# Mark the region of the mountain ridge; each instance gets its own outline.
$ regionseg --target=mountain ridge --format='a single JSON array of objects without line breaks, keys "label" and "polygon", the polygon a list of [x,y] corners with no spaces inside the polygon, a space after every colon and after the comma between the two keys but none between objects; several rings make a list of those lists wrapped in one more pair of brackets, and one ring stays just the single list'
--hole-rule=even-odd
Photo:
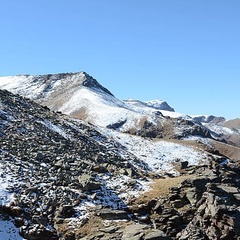
[{"label": "mountain ridge", "polygon": [[29,98],[43,105],[47,106],[54,111],[59,111],[72,117],[78,118],[101,127],[109,127],[119,131],[145,136],[172,138],[184,138],[191,134],[203,136],[212,136],[212,138],[227,142],[240,147],[240,129],[237,124],[235,129],[232,124],[227,124],[226,119],[222,117],[199,115],[191,116],[183,114],[177,112],[164,101],[160,100],[143,101],[130,99],[121,101],[112,94],[109,90],[104,87],[94,78],[85,72],[78,72],[76,73],[67,73],[36,75],[37,76],[25,75],[0,78],[0,88],[7,89],[13,92]]}]

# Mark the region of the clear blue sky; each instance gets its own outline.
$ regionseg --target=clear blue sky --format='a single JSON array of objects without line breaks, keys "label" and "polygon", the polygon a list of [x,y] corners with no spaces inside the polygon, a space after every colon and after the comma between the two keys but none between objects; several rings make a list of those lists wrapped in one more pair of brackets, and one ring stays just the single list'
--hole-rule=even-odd
[{"label": "clear blue sky", "polygon": [[235,118],[240,117],[239,99],[240,81],[240,0],[234,0],[70,0],[7,0],[0,2],[0,76],[23,74],[43,74],[48,73],[85,71],[94,77],[120,99],[133,98],[141,100],[161,99],[167,101],[176,111],[188,114],[211,114],[228,118]]}]

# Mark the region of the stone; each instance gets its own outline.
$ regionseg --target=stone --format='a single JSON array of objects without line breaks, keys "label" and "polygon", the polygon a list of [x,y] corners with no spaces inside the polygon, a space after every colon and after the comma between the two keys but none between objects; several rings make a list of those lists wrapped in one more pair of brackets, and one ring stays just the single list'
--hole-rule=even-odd
[{"label": "stone", "polygon": [[4,114],[0,109],[0,117],[1,119],[6,121],[8,118],[6,114]]},{"label": "stone", "polygon": [[58,210],[58,214],[57,214],[59,217],[68,218],[72,217],[75,213],[75,211],[73,207],[74,206],[68,205],[65,205],[61,206]]},{"label": "stone", "polygon": [[141,240],[144,235],[144,232],[148,229],[149,229],[148,225],[138,224],[131,224],[133,225],[126,226],[123,232],[122,238],[120,239],[125,240],[130,240],[128,239],[135,240]]},{"label": "stone", "polygon": [[189,162],[187,161],[182,161],[181,164],[181,169],[186,169],[188,166]]},{"label": "stone", "polygon": [[181,208],[185,206],[186,205],[186,201],[183,199],[177,199],[171,202],[171,203],[174,208]]},{"label": "stone", "polygon": [[100,182],[95,181],[94,177],[92,175],[88,174],[82,174],[82,175],[78,177],[78,180],[81,185],[83,190],[86,191],[90,191],[100,189],[102,185]]},{"label": "stone", "polygon": [[199,197],[197,196],[196,189],[194,188],[190,188],[186,193],[186,197],[189,201],[192,206],[195,206],[198,201],[199,201]]},{"label": "stone", "polygon": [[109,234],[116,232],[119,228],[120,227],[112,226],[108,226],[110,227],[106,227],[98,230],[105,233],[111,233]]},{"label": "stone", "polygon": [[239,201],[240,201],[240,193],[238,194],[233,194],[234,198]]},{"label": "stone", "polygon": [[163,231],[155,229],[151,229],[153,230],[147,232],[145,235],[144,240],[170,240],[170,239]]},{"label": "stone", "polygon": [[42,161],[44,158],[44,157],[43,153],[39,152],[38,152],[36,156],[36,160],[38,161]]},{"label": "stone", "polygon": [[37,239],[46,240],[57,240],[59,239],[55,232],[53,232],[50,230],[46,228],[42,225],[38,224],[33,224],[35,225],[28,226],[24,226],[20,228],[20,235],[25,238],[29,240],[39,240]]},{"label": "stone", "polygon": [[237,193],[239,194],[240,193],[239,188],[231,186],[224,185],[220,184],[222,185],[218,185],[217,187],[222,190],[228,193],[238,194]]},{"label": "stone", "polygon": [[97,214],[98,216],[105,220],[117,220],[130,219],[129,214],[128,212],[121,210],[104,209],[102,209],[97,212]]}]

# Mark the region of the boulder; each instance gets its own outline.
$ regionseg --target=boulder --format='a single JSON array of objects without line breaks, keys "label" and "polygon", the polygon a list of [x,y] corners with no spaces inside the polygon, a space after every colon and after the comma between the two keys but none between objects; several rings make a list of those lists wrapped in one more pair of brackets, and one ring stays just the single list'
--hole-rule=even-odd
[{"label": "boulder", "polygon": [[78,180],[82,187],[83,191],[90,191],[100,189],[102,185],[100,182],[95,181],[95,178],[90,174],[82,174],[82,175],[78,177]]},{"label": "boulder", "polygon": [[170,240],[170,239],[163,231],[156,229],[152,229],[152,230],[146,233],[144,237],[144,240]]},{"label": "boulder", "polygon": [[97,212],[97,216],[98,216],[105,220],[129,220],[130,218],[129,213],[123,210],[116,210],[110,209],[104,208],[106,209],[102,209]]}]

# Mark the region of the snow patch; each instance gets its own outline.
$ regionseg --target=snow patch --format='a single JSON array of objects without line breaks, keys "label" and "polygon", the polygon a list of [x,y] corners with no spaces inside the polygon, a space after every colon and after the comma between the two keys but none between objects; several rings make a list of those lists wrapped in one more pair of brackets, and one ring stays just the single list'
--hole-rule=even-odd
[{"label": "snow patch", "polygon": [[3,240],[25,240],[19,234],[19,230],[14,226],[13,222],[12,222],[8,220],[0,220],[0,239]]},{"label": "snow patch", "polygon": [[150,170],[160,174],[160,173],[167,172],[173,174],[178,174],[174,168],[173,163],[181,161],[188,161],[190,165],[197,165],[207,160],[207,154],[199,149],[194,147],[186,146],[176,143],[166,141],[158,140],[153,140],[149,139],[122,133],[120,133],[113,131],[109,130],[105,132],[107,134],[117,141],[123,146],[131,153],[144,162],[148,165]]},{"label": "snow patch", "polygon": [[[0,163],[0,206],[6,206],[10,204],[14,199],[14,194],[9,192],[9,190],[10,186],[14,184],[15,179],[6,171],[6,169],[2,163]],[[19,234],[19,230],[14,226],[13,222],[9,220],[3,219],[2,220],[0,216],[0,239],[5,240],[24,240]]]}]

